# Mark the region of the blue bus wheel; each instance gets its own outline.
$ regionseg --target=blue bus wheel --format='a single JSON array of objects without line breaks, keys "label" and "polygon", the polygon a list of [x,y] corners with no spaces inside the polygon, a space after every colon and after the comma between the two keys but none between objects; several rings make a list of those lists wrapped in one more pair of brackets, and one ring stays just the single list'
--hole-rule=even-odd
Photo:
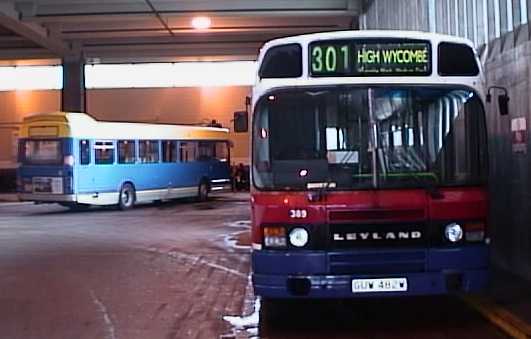
[{"label": "blue bus wheel", "polygon": [[129,209],[133,207],[135,203],[136,196],[134,187],[131,184],[127,183],[122,186],[122,187],[120,191],[119,198],[119,207],[121,210],[125,210]]},{"label": "blue bus wheel", "polygon": [[198,193],[197,200],[201,202],[207,201],[208,199],[209,187],[206,181],[202,181],[199,186],[198,189]]}]

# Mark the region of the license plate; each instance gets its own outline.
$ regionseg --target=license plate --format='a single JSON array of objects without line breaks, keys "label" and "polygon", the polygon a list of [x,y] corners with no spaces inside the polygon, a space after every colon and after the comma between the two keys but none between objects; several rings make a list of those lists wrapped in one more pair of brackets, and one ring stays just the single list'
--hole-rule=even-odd
[{"label": "license plate", "polygon": [[407,278],[383,278],[381,279],[352,279],[352,293],[388,292],[394,292],[407,291],[408,289]]},{"label": "license plate", "polygon": [[34,193],[51,193],[52,188],[51,185],[51,180],[48,178],[35,177],[34,179],[33,177],[33,187]]},{"label": "license plate", "polygon": [[33,186],[33,193],[45,193],[62,194],[63,190],[62,185],[63,185],[62,178],[44,177],[34,177],[32,182]]}]

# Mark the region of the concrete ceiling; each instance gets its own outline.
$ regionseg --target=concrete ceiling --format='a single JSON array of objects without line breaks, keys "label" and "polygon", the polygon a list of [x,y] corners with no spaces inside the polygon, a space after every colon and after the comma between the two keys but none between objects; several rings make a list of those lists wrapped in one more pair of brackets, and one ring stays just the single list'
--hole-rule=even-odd
[{"label": "concrete ceiling", "polygon": [[[362,0],[146,0],[5,0],[0,3],[0,59],[30,59],[57,58],[85,56],[88,62],[123,62],[197,60],[254,60],[261,45],[266,41],[277,37],[314,32],[357,28]],[[209,16],[213,22],[211,28],[205,31],[192,30],[191,19],[197,16]]]}]

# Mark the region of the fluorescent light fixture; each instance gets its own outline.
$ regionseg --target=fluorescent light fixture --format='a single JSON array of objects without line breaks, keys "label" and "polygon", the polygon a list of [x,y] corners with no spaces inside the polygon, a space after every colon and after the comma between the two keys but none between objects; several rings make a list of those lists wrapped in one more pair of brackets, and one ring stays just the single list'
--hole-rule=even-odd
[{"label": "fluorescent light fixture", "polygon": [[202,16],[198,16],[200,17],[194,17],[191,22],[192,27],[195,29],[200,30],[204,30],[210,28],[211,24],[211,19],[208,17]]},{"label": "fluorescent light fixture", "polygon": [[25,90],[41,90],[62,89],[62,66],[17,66],[15,67],[0,67],[0,79],[3,79],[0,83],[0,91]]},{"label": "fluorescent light fixture", "polygon": [[87,88],[149,88],[182,87],[239,86],[251,86],[254,82],[256,71],[256,63],[252,61],[233,61],[229,62],[189,62],[167,63],[137,64],[102,64],[85,66],[85,79]]}]

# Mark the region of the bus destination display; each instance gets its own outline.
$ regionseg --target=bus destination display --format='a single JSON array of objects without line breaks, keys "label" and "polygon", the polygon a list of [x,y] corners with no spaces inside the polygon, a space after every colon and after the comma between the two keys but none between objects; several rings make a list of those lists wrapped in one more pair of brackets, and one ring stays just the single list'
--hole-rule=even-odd
[{"label": "bus destination display", "polygon": [[340,41],[323,41],[310,44],[310,75],[314,77],[332,76],[427,76],[431,74],[431,50],[429,42],[380,42]]}]

